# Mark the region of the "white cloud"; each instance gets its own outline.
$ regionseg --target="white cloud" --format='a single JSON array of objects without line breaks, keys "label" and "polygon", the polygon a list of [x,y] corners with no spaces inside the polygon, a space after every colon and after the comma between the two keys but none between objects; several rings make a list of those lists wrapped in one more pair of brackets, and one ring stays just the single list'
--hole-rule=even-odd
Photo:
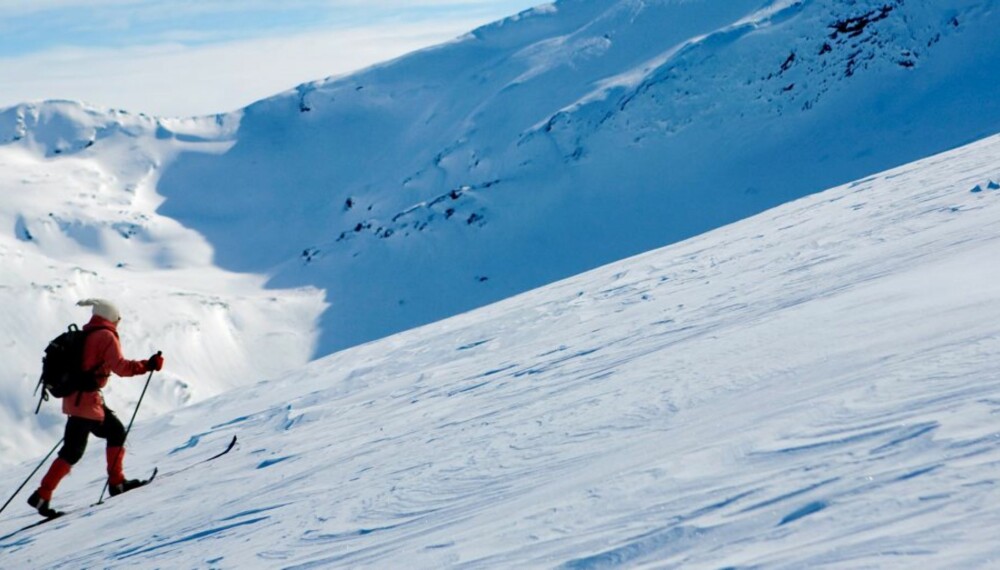
[{"label": "white cloud", "polygon": [[4,78],[0,106],[41,99],[68,99],[85,101],[98,106],[115,108],[161,116],[193,116],[233,110],[305,82],[345,73],[459,36],[484,22],[451,20],[433,24],[394,25],[308,33],[200,46],[162,44],[122,49],[61,48],[17,57],[0,58],[0,77]]},{"label": "white cloud", "polygon": [[288,0],[278,4],[270,0],[34,0],[0,0],[0,107],[45,99],[82,100],[96,105],[164,116],[202,115],[232,110],[308,81],[339,75],[462,35],[480,25],[538,4],[533,0]]},{"label": "white cloud", "polygon": [[0,13],[9,16],[30,14],[52,9],[62,9],[76,7],[121,6],[140,4],[146,0],[33,0],[29,2],[22,0],[0,0]]},{"label": "white cloud", "polygon": [[[11,16],[22,16],[51,10],[117,8],[127,7],[134,11],[154,13],[169,13],[175,15],[178,11],[211,12],[237,12],[264,9],[276,9],[273,0],[242,0],[236,3],[229,0],[172,0],[168,2],[156,0],[0,0],[0,15]],[[524,4],[515,0],[286,0],[279,6],[284,9],[300,9],[309,8],[326,11],[332,9],[362,7],[372,12],[400,8],[417,9],[439,7],[490,7],[494,9],[499,5]]]}]

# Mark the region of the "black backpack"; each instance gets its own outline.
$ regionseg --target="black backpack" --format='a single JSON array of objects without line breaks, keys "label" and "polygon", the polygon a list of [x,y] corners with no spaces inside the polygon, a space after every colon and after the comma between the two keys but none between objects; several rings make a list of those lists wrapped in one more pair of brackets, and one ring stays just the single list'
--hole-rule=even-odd
[{"label": "black backpack", "polygon": [[43,359],[42,372],[36,392],[40,388],[42,393],[36,413],[40,410],[41,403],[48,400],[50,395],[59,399],[77,393],[97,391],[99,388],[94,370],[87,371],[83,369],[82,364],[85,341],[88,335],[88,331],[81,331],[75,324],[71,324],[66,331],[48,343]]}]

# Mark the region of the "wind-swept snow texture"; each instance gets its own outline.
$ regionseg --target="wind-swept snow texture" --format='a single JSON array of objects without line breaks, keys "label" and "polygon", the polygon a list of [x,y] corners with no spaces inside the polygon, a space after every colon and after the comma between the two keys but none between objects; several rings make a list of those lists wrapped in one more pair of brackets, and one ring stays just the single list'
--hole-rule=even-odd
[{"label": "wind-swept snow texture", "polygon": [[[332,355],[294,373],[136,425],[127,470],[136,475],[157,464],[165,474],[155,484],[0,542],[0,565],[12,568],[561,568],[994,568],[1000,559],[996,530],[1000,524],[1000,377],[1000,137],[994,138],[811,196],[672,246],[619,262],[467,314]],[[56,496],[55,507],[87,505],[101,484],[101,458],[90,454]],[[168,472],[218,452],[237,433],[239,447],[213,464],[171,476]],[[36,518],[20,505],[0,522],[0,534]],[[14,488],[32,464],[0,472],[0,488]]]}]

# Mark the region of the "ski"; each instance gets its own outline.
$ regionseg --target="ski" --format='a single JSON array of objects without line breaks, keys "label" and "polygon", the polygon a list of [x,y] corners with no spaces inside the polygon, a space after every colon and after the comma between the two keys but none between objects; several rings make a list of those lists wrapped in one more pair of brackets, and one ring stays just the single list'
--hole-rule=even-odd
[{"label": "ski", "polygon": [[[158,471],[158,467],[154,467],[154,468],[151,474],[147,479],[140,481],[133,487],[118,494],[123,494],[129,491],[146,486],[150,483],[156,478]],[[91,507],[95,507],[103,504],[103,499],[97,503],[92,504]],[[118,495],[112,495],[107,498],[113,498]]]},{"label": "ski", "polygon": [[145,480],[139,482],[133,487],[129,491],[145,486],[153,482],[156,477],[158,473],[158,467],[154,467],[150,477]]},{"label": "ski", "polygon": [[211,457],[201,460],[182,468],[164,474],[164,477],[170,477],[196,467],[200,465],[217,459],[229,453],[235,446],[237,442],[237,436],[234,435],[224,450]]},{"label": "ski", "polygon": [[[1,542],[8,540],[21,533],[40,526],[69,514],[76,512],[78,509],[72,509],[67,511],[54,511],[53,515],[42,519],[0,537],[0,550],[10,545],[5,545]],[[237,436],[234,435],[224,450],[211,457],[204,459],[180,469],[163,475],[164,477],[168,477],[222,457],[234,449],[237,442]],[[153,482],[156,478],[159,472],[158,467],[153,469],[149,478],[144,481],[139,485],[131,490],[145,486]],[[93,507],[104,503],[98,503],[90,506]]]},{"label": "ski", "polygon": [[42,519],[0,537],[0,549],[9,546],[1,543],[15,536],[20,533],[42,525],[57,519],[67,514],[67,512],[60,511],[56,511],[53,515]]},{"label": "ski", "polygon": [[214,456],[204,460],[205,462],[213,460],[218,458],[228,453],[232,450],[235,445],[237,441],[237,437],[235,434],[226,448],[226,449]]}]

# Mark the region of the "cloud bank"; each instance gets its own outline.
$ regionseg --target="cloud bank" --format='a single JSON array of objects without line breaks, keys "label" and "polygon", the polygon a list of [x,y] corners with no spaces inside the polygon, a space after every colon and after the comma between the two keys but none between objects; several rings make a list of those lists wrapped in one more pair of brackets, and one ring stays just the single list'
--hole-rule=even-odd
[{"label": "cloud bank", "polygon": [[481,25],[537,4],[532,0],[483,1],[429,0],[414,3],[391,0],[292,0],[282,3],[279,11],[269,2],[174,1],[126,0],[39,0],[30,3],[0,0],[0,108],[26,101],[68,99],[159,116],[192,116],[227,112],[308,81],[344,74],[432,45],[445,42]]}]

